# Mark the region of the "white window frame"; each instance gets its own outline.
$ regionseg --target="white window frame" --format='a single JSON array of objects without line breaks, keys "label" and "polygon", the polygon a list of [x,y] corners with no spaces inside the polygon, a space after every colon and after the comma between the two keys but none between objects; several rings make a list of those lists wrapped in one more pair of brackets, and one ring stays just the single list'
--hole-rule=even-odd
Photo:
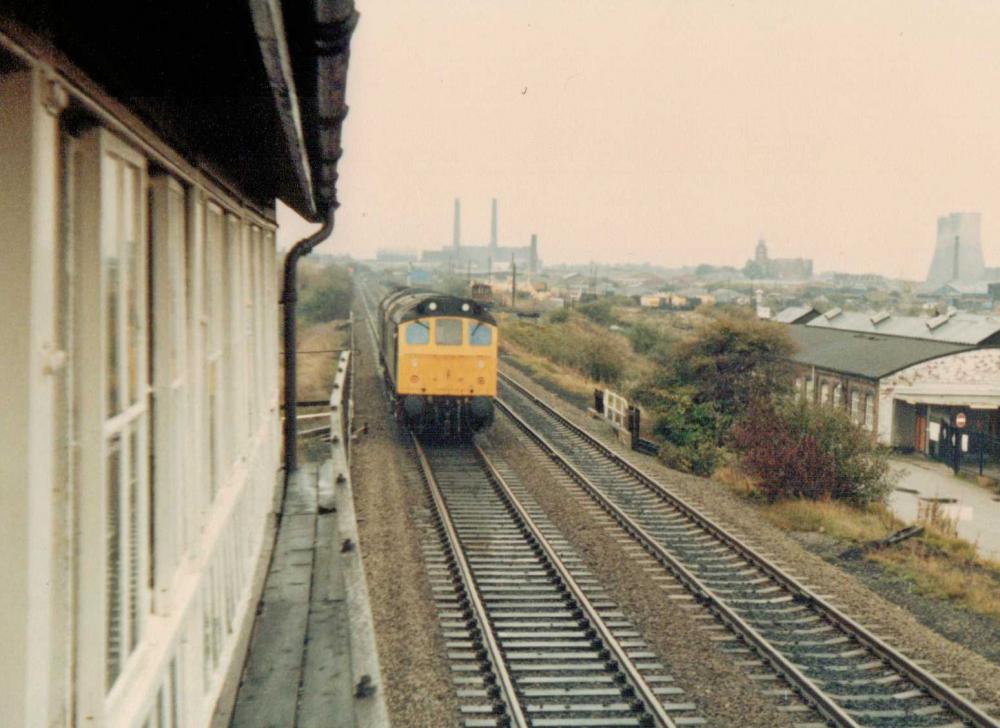
[{"label": "white window frame", "polygon": [[154,444],[156,455],[153,476],[153,520],[154,610],[161,615],[169,614],[172,586],[185,549],[193,536],[189,531],[198,527],[186,515],[194,470],[187,440],[189,392],[188,381],[188,260],[187,221],[188,207],[185,188],[174,178],[162,174],[152,177],[150,184],[151,257],[154,312],[153,349],[153,387],[155,407],[153,411]]},{"label": "white window frame", "polygon": [[[72,242],[77,270],[75,301],[76,418],[74,427],[78,440],[78,584],[89,586],[77,592],[77,621],[83,628],[76,630],[77,662],[87,668],[76,673],[78,719],[103,715],[137,659],[151,605],[149,543],[149,415],[147,282],[148,268],[146,158],[103,128],[85,131],[73,144],[72,180],[68,180],[73,200]],[[108,321],[107,317],[108,283],[103,254],[116,249],[121,256],[114,336],[119,354],[116,364],[117,396],[116,411],[109,411]],[[116,502],[109,502],[109,469],[110,443],[117,438],[121,441]],[[130,251],[124,246],[121,214],[130,217],[134,240]],[[133,389],[130,385],[128,349],[130,320],[134,327]],[[108,530],[114,521],[118,537],[118,560],[113,563]],[[126,198],[117,196],[130,178],[132,183],[131,207],[119,206]],[[112,574],[117,582],[116,604],[110,604]],[[132,304],[126,299],[127,285],[134,270]],[[112,625],[117,627],[119,648],[111,637]]]},{"label": "white window frame", "polygon": [[223,208],[213,201],[208,201],[205,208],[202,277],[202,314],[206,323],[203,359],[205,389],[204,402],[207,442],[206,447],[209,502],[213,502],[225,479],[228,456],[226,418],[226,375],[225,310],[226,290],[224,270],[225,232],[225,217]]}]

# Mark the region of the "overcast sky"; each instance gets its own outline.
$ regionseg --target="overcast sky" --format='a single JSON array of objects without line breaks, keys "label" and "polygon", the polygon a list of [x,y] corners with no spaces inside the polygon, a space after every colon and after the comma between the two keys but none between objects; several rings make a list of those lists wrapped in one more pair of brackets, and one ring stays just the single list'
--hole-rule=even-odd
[{"label": "overcast sky", "polygon": [[[463,199],[463,241],[482,244],[488,239],[490,198],[499,197],[501,244],[523,244],[537,231],[543,261],[646,261],[667,266],[702,263],[742,265],[762,235],[774,256],[812,256],[818,270],[870,271],[923,279],[933,254],[936,216],[950,211],[981,210],[986,264],[1000,266],[1000,2],[759,1],[357,0],[361,18],[352,47],[336,232],[322,249],[366,258],[378,248],[436,248],[450,242],[453,198]],[[285,238],[300,230],[286,225]]]}]

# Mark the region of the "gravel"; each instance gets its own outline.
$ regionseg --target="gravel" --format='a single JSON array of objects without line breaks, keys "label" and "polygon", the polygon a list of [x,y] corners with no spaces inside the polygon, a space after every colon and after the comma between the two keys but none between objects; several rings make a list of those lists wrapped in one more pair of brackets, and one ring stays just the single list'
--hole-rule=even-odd
[{"label": "gravel", "polygon": [[727,643],[711,640],[722,632],[705,628],[718,626],[714,620],[706,621],[700,609],[687,609],[693,602],[672,600],[647,572],[652,559],[637,559],[636,554],[627,552],[617,528],[603,513],[596,516],[577,499],[578,487],[505,418],[498,418],[486,439],[516,472],[527,490],[633,624],[671,673],[676,685],[684,690],[683,700],[696,702],[698,712],[711,725],[724,726],[769,727],[794,726],[792,715],[779,711],[775,699],[765,697],[750,678],[747,668],[737,667],[736,661],[754,659],[752,654],[725,654],[722,650]]},{"label": "gravel", "polygon": [[[427,508],[424,492],[406,485],[400,461],[407,455],[400,449],[396,425],[388,413],[368,333],[359,322],[357,334],[358,357],[355,362],[355,420],[368,423],[369,433],[360,437],[353,450],[352,479],[362,552],[376,634],[376,640],[391,723],[400,727],[459,725],[460,718],[443,639],[421,548],[421,532],[416,520]],[[363,312],[358,305],[357,320],[362,321]]]},{"label": "gravel", "polygon": [[[863,574],[855,575],[810,550],[824,551],[822,545],[813,541],[808,549],[796,538],[772,526],[746,501],[722,485],[707,479],[667,469],[654,458],[633,452],[618,442],[605,423],[595,420],[536,386],[523,375],[509,367],[503,367],[504,372],[526,386],[563,414],[595,435],[611,448],[626,456],[667,487],[779,565],[909,657],[922,660],[925,668],[954,687],[971,688],[970,698],[982,707],[1000,706],[1000,665],[951,639],[974,644],[984,639],[989,642],[997,640],[996,623],[983,634],[983,621],[945,603],[922,599],[898,583],[879,574],[877,566],[850,564],[847,568],[863,570]],[[946,629],[950,639],[927,625]],[[716,688],[720,681],[710,680]]]}]

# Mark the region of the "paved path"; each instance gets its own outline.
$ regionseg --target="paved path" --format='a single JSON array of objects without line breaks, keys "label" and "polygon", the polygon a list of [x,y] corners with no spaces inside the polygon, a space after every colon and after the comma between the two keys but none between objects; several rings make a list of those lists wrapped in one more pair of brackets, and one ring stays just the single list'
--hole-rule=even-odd
[{"label": "paved path", "polygon": [[290,479],[272,560],[232,718],[231,728],[378,728],[387,724],[360,556],[348,476],[334,482],[334,466],[346,473],[345,464],[326,461],[321,468],[314,463],[306,464]]},{"label": "paved path", "polygon": [[954,475],[948,467],[938,462],[919,460],[912,458],[893,458],[891,464],[894,471],[902,473],[897,488],[915,491],[909,492],[897,489],[890,497],[890,506],[899,517],[910,524],[916,519],[920,503],[933,498],[954,499],[954,502],[942,503],[941,507],[948,516],[956,519],[960,537],[976,544],[984,556],[1000,561],[1000,493],[972,483]]}]

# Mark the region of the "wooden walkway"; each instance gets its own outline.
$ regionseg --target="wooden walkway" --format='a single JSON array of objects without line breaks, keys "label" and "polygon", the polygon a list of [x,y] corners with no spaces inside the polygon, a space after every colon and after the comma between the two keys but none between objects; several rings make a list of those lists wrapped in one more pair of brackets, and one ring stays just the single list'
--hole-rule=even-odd
[{"label": "wooden walkway", "polygon": [[231,728],[371,728],[387,725],[362,568],[348,477],[334,485],[334,468],[343,473],[342,465],[328,461],[321,466],[306,463],[290,481],[272,559],[232,717]]}]

